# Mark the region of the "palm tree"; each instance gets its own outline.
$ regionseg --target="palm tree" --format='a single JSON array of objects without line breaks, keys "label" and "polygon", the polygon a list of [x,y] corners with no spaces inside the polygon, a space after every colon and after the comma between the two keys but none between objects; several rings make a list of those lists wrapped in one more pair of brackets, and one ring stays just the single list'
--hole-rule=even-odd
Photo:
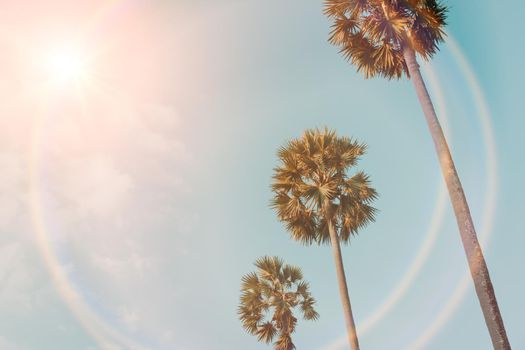
[{"label": "palm tree", "polygon": [[437,0],[325,0],[325,14],[334,21],[329,41],[333,44],[339,46],[342,54],[362,72],[366,78],[380,76],[390,79],[400,79],[404,74],[412,81],[429,127],[454,210],[464,248],[477,294],[493,344],[495,349],[511,349],[508,340],[487,267],[475,230],[465,195],[448,146],[424,82],[420,73],[416,57],[416,53],[428,61],[438,49],[438,44],[443,41],[447,7]]},{"label": "palm tree", "polygon": [[355,166],[360,156],[364,154],[366,146],[346,137],[338,137],[334,131],[314,129],[305,131],[301,138],[292,140],[278,151],[280,165],[274,169],[272,189],[274,193],[272,207],[277,210],[278,219],[285,224],[293,239],[308,245],[315,243],[320,244],[331,244],[337,275],[340,295],[343,306],[349,341],[353,350],[359,349],[358,339],[350,302],[341,254],[340,242],[347,243],[351,236],[374,219],[375,209],[369,205],[377,196],[376,191],[370,187],[368,176],[360,171],[349,177],[348,170]]},{"label": "palm tree", "polygon": [[285,265],[282,259],[275,257],[265,257],[257,259],[254,265],[258,268],[257,272],[250,273],[242,277],[240,304],[238,310],[239,317],[245,329],[250,333],[258,337],[258,341],[263,341],[268,344],[277,338],[274,344],[276,350],[291,350],[295,348],[290,335],[295,331],[297,320],[293,313],[296,308],[300,309],[304,319],[309,320],[317,320],[319,315],[314,308],[315,301],[309,291],[309,284],[303,280],[301,269],[295,266]]}]

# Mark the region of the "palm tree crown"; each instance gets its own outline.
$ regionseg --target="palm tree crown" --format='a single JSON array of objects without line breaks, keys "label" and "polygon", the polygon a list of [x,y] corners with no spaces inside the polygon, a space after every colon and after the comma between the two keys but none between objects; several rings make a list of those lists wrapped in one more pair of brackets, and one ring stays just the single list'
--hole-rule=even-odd
[{"label": "palm tree crown", "polygon": [[265,256],[257,260],[254,265],[258,268],[258,272],[245,275],[242,278],[240,304],[238,311],[239,317],[245,329],[250,333],[257,336],[259,341],[270,343],[276,337],[275,350],[291,350],[295,348],[290,335],[295,331],[297,319],[293,314],[294,309],[299,307],[305,320],[317,320],[319,315],[314,308],[315,301],[309,291],[309,284],[303,280],[303,275],[299,267],[284,264],[283,260],[277,257],[269,257]]},{"label": "palm tree crown", "polygon": [[403,47],[408,45],[425,59],[429,59],[438,49],[438,44],[443,41],[447,7],[435,0],[325,0],[325,14],[334,21],[329,41],[333,44],[339,46],[344,56],[356,66],[358,71],[362,71],[367,78],[379,75],[389,79],[402,77],[403,72],[409,77],[407,65],[403,56]]},{"label": "palm tree crown", "polygon": [[361,171],[349,176],[347,171],[356,164],[360,156],[364,154],[366,146],[346,137],[338,137],[334,131],[314,129],[305,131],[301,138],[292,140],[277,152],[281,164],[274,169],[272,189],[275,194],[271,205],[277,212],[279,220],[285,223],[293,238],[306,244],[317,243],[330,243],[330,236],[328,224],[329,219],[338,230],[340,241],[345,242],[362,227],[374,220],[376,209],[369,204],[377,197],[376,191],[371,187],[368,176]]}]

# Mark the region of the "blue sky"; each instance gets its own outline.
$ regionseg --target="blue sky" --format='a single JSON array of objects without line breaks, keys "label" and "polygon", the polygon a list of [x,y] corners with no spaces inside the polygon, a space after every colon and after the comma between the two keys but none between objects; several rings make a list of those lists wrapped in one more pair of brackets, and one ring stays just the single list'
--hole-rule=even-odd
[{"label": "blue sky", "polygon": [[[24,1],[0,5],[1,91],[0,116],[0,321],[0,348],[8,350],[205,349],[267,349],[243,331],[236,315],[240,277],[253,269],[252,261],[263,255],[279,255],[291,264],[300,265],[316,299],[320,318],[316,323],[301,322],[294,339],[298,349],[344,349],[344,325],[330,247],[305,247],[291,240],[269,207],[271,177],[278,147],[307,128],[327,126],[368,144],[369,150],[357,166],[369,174],[380,195],[378,219],[342,250],[357,325],[370,324],[360,337],[362,349],[491,349],[490,341],[473,289],[456,293],[466,273],[465,259],[450,205],[442,195],[443,187],[435,153],[410,81],[365,80],[326,41],[330,23],[321,15],[321,1],[119,1]],[[441,118],[447,116],[446,128],[479,234],[489,234],[485,253],[511,343],[516,350],[525,347],[520,317],[525,308],[524,254],[519,250],[525,241],[519,220],[525,208],[521,199],[525,169],[522,160],[524,119],[520,117],[523,48],[519,44],[521,2],[511,1],[512,11],[485,0],[475,6],[451,0],[447,31],[452,38],[423,70]],[[80,41],[92,58],[93,84],[79,93],[73,86],[47,88],[39,65],[39,50],[60,41]],[[410,271],[416,271],[386,313],[374,313],[391,296]]]}]

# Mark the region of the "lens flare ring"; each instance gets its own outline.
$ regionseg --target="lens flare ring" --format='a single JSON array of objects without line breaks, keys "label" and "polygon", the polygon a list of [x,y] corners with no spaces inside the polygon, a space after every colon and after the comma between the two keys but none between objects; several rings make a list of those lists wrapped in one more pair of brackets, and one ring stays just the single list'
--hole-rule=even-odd
[{"label": "lens flare ring", "polygon": [[[36,121],[33,131],[30,165],[31,201],[32,221],[38,245],[48,269],[60,294],[75,317],[86,331],[91,335],[101,349],[120,349],[123,345],[126,349],[147,350],[148,348],[131,340],[120,332],[94,312],[72,283],[57,257],[56,253],[50,241],[41,205],[42,201],[38,177],[39,160],[38,147],[40,140],[40,126]],[[449,35],[446,45],[457,61],[473,92],[480,115],[487,155],[488,188],[486,196],[480,240],[486,247],[491,231],[493,221],[497,182],[496,152],[494,138],[492,131],[490,114],[480,87],[470,65],[454,39]],[[358,330],[359,334],[366,334],[394,308],[407,292],[428,258],[436,241],[439,230],[443,222],[446,203],[446,188],[441,184],[436,201],[435,207],[427,233],[418,251],[401,280],[372,314],[363,321]],[[438,314],[418,339],[411,344],[409,348],[414,350],[424,348],[436,335],[457,310],[469,289],[469,274],[467,270],[442,312]],[[438,80],[431,67],[427,67],[431,85],[436,93],[436,105],[439,110],[444,129],[447,130],[446,107]],[[114,0],[97,13],[96,18],[90,23],[90,27],[95,27],[94,23],[125,0]],[[344,347],[346,336],[322,349],[339,349]],[[73,65],[69,67],[62,67],[72,74],[80,72],[79,68]]]},{"label": "lens flare ring", "polygon": [[[486,165],[487,179],[487,191],[485,195],[483,214],[483,220],[479,234],[481,246],[486,247],[491,234],[493,224],[497,191],[497,168],[496,149],[491,121],[491,116],[481,88],[473,71],[470,64],[453,37],[448,35],[446,45],[466,79],[469,86],[472,90],[483,132],[483,140],[487,157]],[[441,185],[430,225],[424,240],[420,246],[417,254],[410,264],[400,281],[380,304],[378,308],[359,325],[357,332],[361,337],[366,334],[392,310],[408,291],[428,258],[436,241],[440,226],[443,225],[447,194],[443,181]],[[449,297],[443,310],[435,316],[431,323],[414,342],[409,345],[408,349],[417,350],[425,348],[453,316],[460,306],[470,287],[470,273],[467,268],[464,275],[456,285],[453,294]],[[447,140],[451,145],[446,108],[446,104],[439,79],[431,65],[425,63],[422,67],[428,78],[429,84],[435,94],[436,106]],[[338,350],[346,347],[346,334],[322,348],[322,350]]]},{"label": "lens flare ring", "polygon": [[93,310],[80,291],[76,288],[68,275],[66,268],[60,262],[51,238],[51,233],[46,224],[44,211],[42,205],[44,201],[39,179],[39,169],[41,169],[41,158],[38,151],[42,140],[42,118],[37,116],[34,120],[31,138],[31,149],[29,162],[30,190],[30,205],[32,225],[35,233],[37,245],[43,257],[46,266],[53,280],[55,286],[62,299],[82,327],[93,339],[102,350],[119,350],[123,348],[133,350],[148,350],[150,349],[130,339],[101,317]]},{"label": "lens flare ring", "polygon": [[[495,207],[497,195],[497,156],[496,145],[491,122],[492,118],[481,87],[472,68],[465,55],[458,44],[453,37],[449,36],[447,44],[451,52],[456,59],[462,72],[465,76],[468,84],[471,89],[479,114],[485,143],[487,159],[486,166],[488,189],[485,196],[485,203],[483,220],[479,234],[480,243],[486,250],[491,235],[494,221]],[[471,279],[470,272],[467,267],[462,278],[457,284],[453,294],[449,297],[443,310],[436,316],[432,322],[412,344],[407,348],[413,350],[424,349],[454,315],[458,310],[471,287]]]}]

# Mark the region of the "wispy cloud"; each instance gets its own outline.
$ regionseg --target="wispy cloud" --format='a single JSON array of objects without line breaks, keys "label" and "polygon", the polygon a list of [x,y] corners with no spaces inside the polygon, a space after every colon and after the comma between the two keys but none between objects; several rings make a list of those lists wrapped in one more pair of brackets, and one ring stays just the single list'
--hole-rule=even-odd
[{"label": "wispy cloud", "polygon": [[[192,155],[183,141],[184,126],[179,116],[172,107],[159,104],[140,104],[118,99],[106,107],[97,104],[96,111],[75,114],[73,110],[58,110],[55,114],[42,116],[40,128],[25,136],[37,137],[21,145],[18,138],[5,135],[2,142],[6,151],[0,153],[0,167],[5,170],[0,175],[0,247],[0,304],[10,304],[38,315],[43,309],[37,302],[43,280],[48,289],[51,285],[38,256],[26,259],[30,252],[38,254],[32,239],[30,225],[28,181],[33,181],[37,191],[48,243],[59,256],[57,261],[70,280],[71,285],[84,297],[87,307],[105,311],[100,316],[128,337],[136,333],[168,344],[173,341],[173,334],[166,336],[167,329],[175,328],[172,311],[159,304],[152,305],[151,300],[170,300],[184,293],[184,289],[165,276],[176,259],[166,250],[158,250],[165,244],[164,237],[171,236],[172,251],[182,254],[185,250],[185,239],[196,223],[196,215],[183,205],[181,198],[192,193],[184,171],[192,162]],[[0,117],[0,122],[7,125],[6,117]],[[11,124],[10,130],[20,130]]]},{"label": "wispy cloud", "polygon": [[13,343],[11,342],[6,338],[2,336],[0,336],[0,348],[4,350],[27,350],[27,348],[21,346]]}]

